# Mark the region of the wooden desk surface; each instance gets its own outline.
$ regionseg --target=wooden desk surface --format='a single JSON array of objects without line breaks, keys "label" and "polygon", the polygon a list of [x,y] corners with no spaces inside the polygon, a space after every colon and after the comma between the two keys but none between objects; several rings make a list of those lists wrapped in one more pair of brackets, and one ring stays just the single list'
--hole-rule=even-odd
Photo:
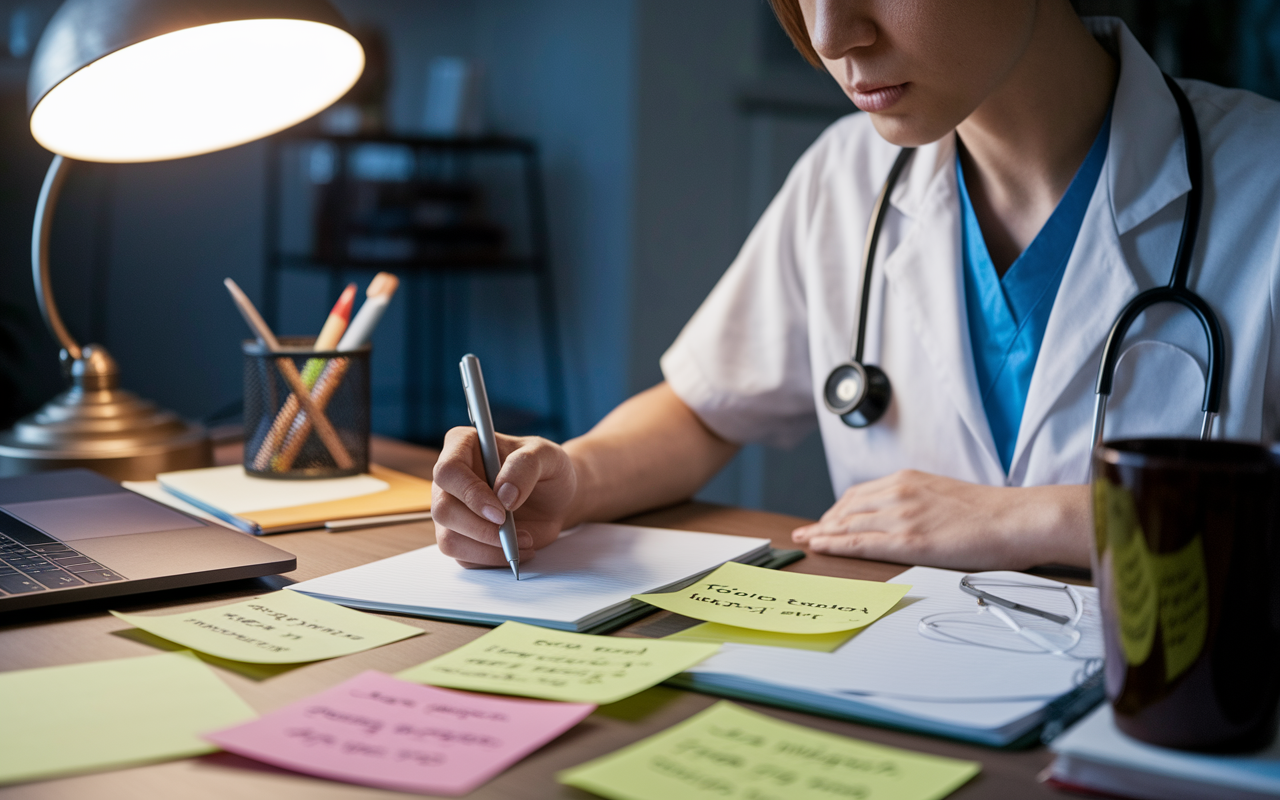
[{"label": "wooden desk surface", "polygon": [[[434,540],[430,522],[336,534],[314,531],[271,536],[269,542],[298,556],[299,569],[287,575],[16,614],[0,621],[0,671],[149,655],[158,651],[149,646],[115,634],[130,627],[106,613],[107,608],[129,612],[172,612],[221,604],[430,544]],[[264,800],[410,797],[414,796],[308,778],[223,753],[208,756],[0,789],[0,797],[48,799],[182,798],[186,800]],[[573,798],[585,800],[596,796],[555,783],[554,772],[611,752],[664,729],[717,702],[713,697],[658,686],[639,696],[645,709],[629,718],[619,710],[610,715],[598,712],[554,742],[520,762],[472,794],[471,798]],[[214,666],[213,670],[259,712],[271,711],[372,668],[393,673],[447,652],[487,632],[487,628],[422,619],[395,617],[430,634],[350,656],[304,665],[260,682]],[[1044,748],[1020,752],[1003,752],[744,702],[747,707],[787,721],[892,746],[982,762],[983,773],[953,795],[957,800],[1063,796],[1036,782],[1036,776],[1052,759]],[[801,519],[692,502],[629,519],[644,525],[768,537],[779,547],[791,547],[789,532]],[[844,577],[883,580],[903,571],[901,566],[811,554],[788,570]],[[378,463],[428,478],[437,453],[426,449],[374,437],[373,456]],[[236,445],[218,448],[218,463],[238,462],[239,449]],[[619,632],[631,636],[669,612],[660,612]]]}]

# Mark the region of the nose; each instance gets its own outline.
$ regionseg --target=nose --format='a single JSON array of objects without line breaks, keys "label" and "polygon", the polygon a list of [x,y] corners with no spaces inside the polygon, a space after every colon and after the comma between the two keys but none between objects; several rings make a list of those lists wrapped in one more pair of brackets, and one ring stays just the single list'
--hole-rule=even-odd
[{"label": "nose", "polygon": [[828,60],[839,60],[855,48],[869,46],[875,42],[877,34],[876,25],[867,12],[865,3],[854,0],[812,0],[807,4],[809,13],[807,21],[813,46],[819,55]]}]

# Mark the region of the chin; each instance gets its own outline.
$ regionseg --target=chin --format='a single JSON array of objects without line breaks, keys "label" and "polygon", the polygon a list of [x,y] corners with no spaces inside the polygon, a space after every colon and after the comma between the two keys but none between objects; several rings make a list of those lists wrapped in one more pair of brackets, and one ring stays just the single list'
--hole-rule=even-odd
[{"label": "chin", "polygon": [[918,114],[899,114],[871,113],[872,122],[878,134],[888,142],[900,147],[920,147],[937,141],[953,131],[957,125],[949,121],[928,118]]}]

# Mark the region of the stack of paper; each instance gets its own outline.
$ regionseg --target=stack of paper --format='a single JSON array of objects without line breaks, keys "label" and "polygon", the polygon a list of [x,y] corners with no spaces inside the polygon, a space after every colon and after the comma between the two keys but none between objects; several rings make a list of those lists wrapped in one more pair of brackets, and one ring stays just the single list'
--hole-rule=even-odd
[{"label": "stack of paper", "polygon": [[154,482],[124,482],[124,487],[198,516],[210,517],[251,534],[260,535],[323,527],[326,522],[430,511],[431,482],[377,465],[370,466],[370,474],[331,479],[291,480],[261,478],[248,475],[240,465],[229,466],[161,473]]},{"label": "stack of paper", "polygon": [[1126,736],[1115,726],[1111,706],[1105,704],[1053,742],[1052,749],[1058,754],[1049,772],[1052,781],[1066,786],[1104,794],[1148,800],[1193,800],[1210,797],[1220,800],[1258,800],[1280,796],[1280,739],[1260,753],[1233,756],[1192,753],[1148,745]]},{"label": "stack of paper", "polygon": [[[1081,641],[1068,658],[1041,652],[1018,652],[928,638],[920,633],[920,619],[941,613],[978,611],[976,600],[958,589],[962,573],[916,566],[890,581],[913,586],[897,609],[866,628],[833,653],[726,643],[720,652],[675,679],[676,684],[703,691],[796,707],[809,711],[915,730],[995,746],[1013,743],[1068,707],[1083,713],[1101,698],[1101,640],[1096,589],[1077,589],[1085,602]],[[1013,573],[987,573],[1017,580],[1040,581],[1044,579]]]},{"label": "stack of paper", "polygon": [[540,626],[579,632],[594,631],[646,606],[631,595],[675,589],[728,561],[754,562],[768,557],[771,543],[766,539],[606,524],[587,524],[569,531],[521,568],[521,581],[514,580],[509,570],[467,570],[432,546],[291,586],[293,590],[356,608],[492,625],[511,620]]}]

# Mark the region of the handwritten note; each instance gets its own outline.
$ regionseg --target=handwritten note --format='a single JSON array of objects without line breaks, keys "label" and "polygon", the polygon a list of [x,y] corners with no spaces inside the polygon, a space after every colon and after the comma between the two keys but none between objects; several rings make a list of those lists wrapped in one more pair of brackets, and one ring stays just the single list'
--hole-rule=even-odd
[{"label": "handwritten note", "polygon": [[509,621],[481,637],[453,651],[398,674],[401,679],[460,689],[568,701],[604,704],[615,702],[648,688],[700,662],[718,650],[718,644],[597,636],[552,630]]},{"label": "handwritten note", "polygon": [[766,569],[729,562],[684,589],[668,593],[634,595],[637,599],[664,609],[705,621],[780,633],[803,634],[832,633],[862,627],[876,620],[896,604],[912,588],[907,585],[855,580]]},{"label": "handwritten note", "polygon": [[424,633],[422,629],[354,610],[287,590],[229,605],[163,616],[144,616],[111,612],[116,617],[147,632],[206,654],[229,660],[263,664],[290,664],[331,658],[367,650]]},{"label": "handwritten note", "polygon": [[678,797],[712,797],[727,800],[828,800],[847,797],[862,800],[937,800],[953,792],[979,772],[981,764],[932,756],[875,745],[786,723],[724,701],[661,733],[609,755],[559,773],[560,782],[615,800],[667,800]]},{"label": "handwritten note", "polygon": [[335,687],[278,710],[245,725],[207,734],[206,738],[229,751],[268,764],[311,775],[343,782],[418,793],[456,796],[469,792],[581,721],[596,707],[589,704],[574,704],[487,697],[408,683],[375,671],[367,671]]},{"label": "handwritten note", "polygon": [[189,651],[0,673],[0,686],[4,723],[0,728],[0,784],[41,779],[66,774],[103,770],[205,754],[217,750],[198,734],[254,718],[254,711]]},{"label": "handwritten note", "polygon": [[732,643],[811,650],[823,652],[833,652],[855,635],[858,630],[850,630],[819,634],[793,634],[759,630],[709,622],[705,622],[664,637],[663,641],[684,641],[718,643]]}]

